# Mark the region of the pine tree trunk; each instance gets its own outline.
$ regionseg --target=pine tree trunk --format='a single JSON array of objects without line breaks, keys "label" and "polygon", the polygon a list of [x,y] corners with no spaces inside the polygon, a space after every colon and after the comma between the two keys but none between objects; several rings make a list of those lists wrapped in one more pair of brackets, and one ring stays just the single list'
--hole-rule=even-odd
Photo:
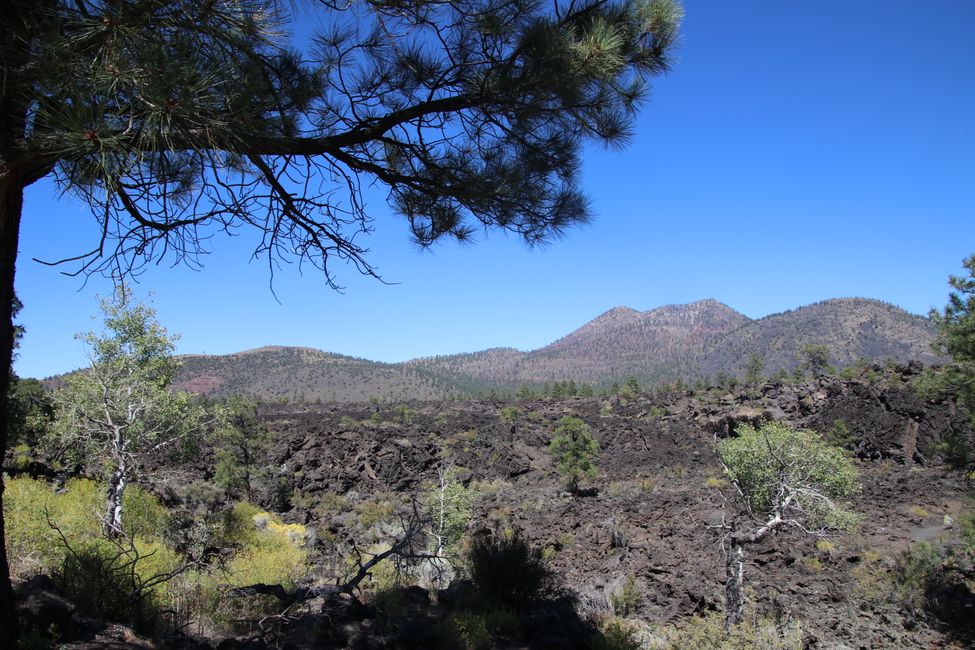
[{"label": "pine tree trunk", "polygon": [[[0,153],[0,465],[6,456],[9,424],[8,402],[14,338],[13,316],[14,280],[24,188],[19,171],[15,166],[7,164]],[[6,554],[5,529],[2,514],[4,485],[0,479],[0,555],[0,637],[16,648],[18,626],[14,596]]]},{"label": "pine tree trunk", "polygon": [[[36,161],[31,164],[23,158],[23,145],[29,136],[27,127],[31,104],[35,99],[23,78],[27,71],[33,54],[35,29],[53,17],[56,0],[1,0],[0,5],[0,69],[4,75],[0,87],[0,466],[6,454],[9,423],[8,405],[14,338],[13,315],[14,281],[25,187],[48,173],[54,161],[48,161],[46,169]],[[0,480],[0,639],[10,647],[17,647],[18,633],[16,606],[6,555],[5,531],[2,513],[3,484]]]},{"label": "pine tree trunk", "polygon": [[726,601],[725,605],[726,615],[724,627],[727,630],[743,621],[744,608],[743,578],[744,556],[744,548],[740,542],[732,538],[726,560]]}]

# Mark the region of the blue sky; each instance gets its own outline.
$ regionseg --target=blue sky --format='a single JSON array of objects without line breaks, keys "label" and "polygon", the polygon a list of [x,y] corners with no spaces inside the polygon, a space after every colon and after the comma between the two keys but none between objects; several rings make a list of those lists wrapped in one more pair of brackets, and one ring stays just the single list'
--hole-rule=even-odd
[{"label": "blue sky", "polygon": [[[713,297],[753,318],[833,297],[862,296],[889,301],[917,314],[946,303],[948,275],[962,273],[961,260],[975,251],[975,4],[969,0],[912,1],[726,2],[688,0],[680,47],[672,73],[656,81],[652,97],[640,114],[633,143],[623,151],[588,150],[583,183],[599,214],[594,222],[541,249],[530,250],[514,237],[490,231],[474,247],[448,243],[420,253],[410,243],[405,225],[390,213],[378,191],[369,196],[376,231],[368,241],[372,259],[391,286],[358,276],[353,268],[337,268],[346,293],[330,291],[316,272],[285,267],[276,272],[273,297],[266,263],[249,260],[254,241],[246,237],[215,239],[201,272],[161,265],[142,275],[135,292],[151,298],[163,324],[181,334],[180,353],[227,353],[270,344],[308,346],[387,362],[502,346],[530,349],[541,347],[616,305],[644,309]],[[56,259],[89,249],[98,231],[85,205],[56,199],[52,183],[41,181],[28,189],[16,287],[25,305],[21,320],[27,330],[15,368],[23,376],[47,376],[85,365],[84,350],[72,335],[95,326],[96,297],[112,291],[106,280],[65,277],[31,258]]]}]

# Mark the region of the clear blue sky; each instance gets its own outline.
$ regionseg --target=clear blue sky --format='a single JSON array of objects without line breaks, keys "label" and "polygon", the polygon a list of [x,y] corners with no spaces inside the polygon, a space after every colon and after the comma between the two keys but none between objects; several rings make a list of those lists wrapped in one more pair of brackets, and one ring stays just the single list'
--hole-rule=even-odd
[{"label": "clear blue sky", "polygon": [[[754,318],[832,297],[863,296],[889,301],[917,314],[946,303],[948,274],[961,274],[961,260],[975,250],[975,3],[970,0],[864,0],[725,2],[688,0],[678,59],[670,75],[656,81],[653,97],[641,112],[633,142],[624,152],[589,151],[583,181],[599,215],[595,222],[540,250],[529,250],[513,237],[488,232],[476,246],[442,245],[422,254],[410,245],[405,225],[390,214],[379,193],[369,197],[377,231],[369,241],[372,259],[392,286],[357,276],[353,268],[338,268],[346,293],[331,292],[315,273],[285,267],[276,273],[277,303],[269,290],[267,265],[248,260],[254,243],[246,237],[215,239],[202,272],[165,266],[149,269],[135,289],[143,296],[152,291],[161,322],[181,335],[180,353],[227,353],[269,344],[303,345],[386,362],[507,345],[527,350],[543,346],[617,304],[640,309],[713,297]],[[20,375],[43,377],[84,365],[83,349],[72,334],[92,328],[97,295],[111,292],[106,280],[68,278],[30,258],[54,259],[88,250],[98,233],[86,206],[55,198],[52,184],[42,181],[28,190],[16,287],[25,305],[21,320],[28,330],[15,368]]]}]

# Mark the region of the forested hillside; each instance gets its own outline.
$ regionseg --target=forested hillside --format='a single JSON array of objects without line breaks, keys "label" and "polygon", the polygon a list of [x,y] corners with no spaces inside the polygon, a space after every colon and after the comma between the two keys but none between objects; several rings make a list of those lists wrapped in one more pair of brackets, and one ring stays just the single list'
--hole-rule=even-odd
[{"label": "forested hillside", "polygon": [[540,387],[548,383],[569,381],[601,390],[632,376],[645,386],[679,379],[688,383],[721,375],[744,377],[746,364],[755,354],[766,377],[784,370],[791,372],[800,364],[800,350],[807,345],[825,346],[828,364],[840,368],[865,360],[882,360],[938,362],[939,358],[930,350],[935,331],[931,321],[880,301],[856,298],[830,300],[752,321],[719,301],[705,300],[685,305],[672,305],[641,312],[621,306],[610,310],[542,349],[525,352],[506,347],[477,352],[422,358],[398,364],[386,364],[305,348],[269,347],[223,356],[186,355],[177,387],[209,395],[243,394],[267,398],[312,401],[396,401],[490,394],[514,394],[520,386]]}]

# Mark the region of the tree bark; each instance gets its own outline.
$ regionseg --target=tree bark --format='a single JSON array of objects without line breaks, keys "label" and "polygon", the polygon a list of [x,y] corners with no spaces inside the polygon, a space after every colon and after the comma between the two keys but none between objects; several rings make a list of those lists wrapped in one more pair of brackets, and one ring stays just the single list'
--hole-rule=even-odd
[{"label": "tree bark", "polygon": [[[9,423],[8,400],[14,339],[13,312],[14,282],[24,187],[18,166],[8,164],[0,153],[0,466],[6,454]],[[18,627],[14,596],[6,554],[5,529],[2,514],[4,485],[0,479],[0,555],[0,637],[16,647]]]},{"label": "tree bark", "polygon": [[744,557],[744,547],[739,541],[732,538],[731,545],[726,558],[726,586],[725,621],[724,626],[725,630],[741,623],[743,619],[744,609],[743,577]]},{"label": "tree bark", "polygon": [[[120,454],[116,461],[116,468],[111,477],[108,493],[106,516],[104,526],[105,534],[112,539],[116,539],[122,535],[121,521],[122,517],[124,492],[127,484],[127,467],[125,457]],[[121,437],[122,433],[118,433],[116,437]],[[117,438],[116,445],[121,442]]]}]

